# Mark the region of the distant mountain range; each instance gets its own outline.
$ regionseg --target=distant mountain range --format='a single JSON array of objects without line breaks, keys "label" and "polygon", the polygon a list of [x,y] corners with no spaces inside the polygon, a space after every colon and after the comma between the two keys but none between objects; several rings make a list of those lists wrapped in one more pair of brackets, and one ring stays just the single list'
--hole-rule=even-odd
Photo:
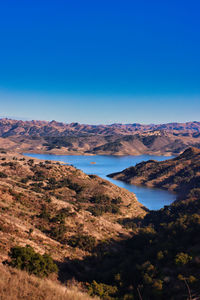
[{"label": "distant mountain range", "polygon": [[15,120],[3,118],[4,119],[0,119],[0,136],[5,137],[16,135],[44,136],[63,136],[74,135],[78,136],[82,134],[85,135],[91,134],[92,135],[117,135],[115,134],[124,135],[130,135],[138,133],[152,132],[157,131],[163,131],[176,135],[191,136],[196,137],[200,135],[200,122],[175,123],[159,124],[158,125],[154,124],[145,125],[136,123],[130,124],[123,124],[117,123],[109,125],[93,125],[74,123],[67,124],[65,123],[53,121],[49,122],[45,121],[29,121]]},{"label": "distant mountain range", "polygon": [[0,147],[12,150],[24,152],[34,152],[43,153],[45,152],[59,154],[90,154],[113,155],[136,155],[145,154],[168,155],[177,155],[190,146],[200,148],[200,122],[175,123],[161,124],[156,125],[154,124],[146,125],[134,123],[132,124],[93,125],[74,123],[69,124],[53,121],[49,122],[45,121],[27,121],[5,119],[0,119]]}]

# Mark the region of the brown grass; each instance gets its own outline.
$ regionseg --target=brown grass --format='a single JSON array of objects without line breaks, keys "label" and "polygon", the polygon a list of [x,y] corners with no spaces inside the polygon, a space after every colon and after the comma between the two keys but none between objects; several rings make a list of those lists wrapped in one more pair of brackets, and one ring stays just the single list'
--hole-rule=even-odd
[{"label": "brown grass", "polygon": [[[25,272],[14,269],[1,265],[0,266],[0,300],[19,300],[23,299],[30,300],[47,300],[45,299],[52,300],[89,300],[94,299],[86,294],[81,292],[75,287],[66,287],[52,281],[48,279],[40,279]],[[96,300],[99,298],[95,298]]]}]

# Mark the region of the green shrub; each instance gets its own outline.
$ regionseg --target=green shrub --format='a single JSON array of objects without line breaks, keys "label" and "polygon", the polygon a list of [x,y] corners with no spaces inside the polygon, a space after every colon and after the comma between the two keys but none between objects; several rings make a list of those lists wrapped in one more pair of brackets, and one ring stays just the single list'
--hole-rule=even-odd
[{"label": "green shrub", "polygon": [[13,167],[17,164],[16,163],[10,162],[5,162],[0,165],[4,166],[8,166]]},{"label": "green shrub", "polygon": [[0,153],[3,154],[7,154],[7,150],[6,152],[3,148],[1,151],[0,149]]},{"label": "green shrub", "polygon": [[65,234],[67,230],[66,226],[62,223],[58,224],[50,229],[48,232],[51,238],[55,239],[56,240],[61,243],[64,243],[65,241]]},{"label": "green shrub", "polygon": [[29,166],[33,165],[34,161],[33,159],[29,159],[28,161],[28,165],[31,165]]},{"label": "green shrub", "polygon": [[40,277],[44,277],[49,275],[50,273],[59,271],[58,270],[57,265],[54,263],[52,258],[47,254],[41,255],[38,253],[36,253],[32,247],[28,245],[25,246],[27,247],[23,247],[17,246],[10,249],[9,256],[11,259],[10,265],[18,269],[24,270],[31,274],[33,274]]},{"label": "green shrub", "polygon": [[68,208],[64,208],[59,211],[51,220],[51,222],[55,223],[64,224],[65,224],[65,218],[70,216],[72,215],[71,210],[71,209],[67,207]]},{"label": "green shrub", "polygon": [[28,178],[23,178],[21,179],[21,183],[27,184],[26,183],[30,180]]},{"label": "green shrub", "polygon": [[177,266],[178,265],[181,266],[186,264],[190,262],[192,259],[193,258],[186,253],[180,252],[182,253],[178,253],[175,258],[175,262]]},{"label": "green shrub", "polygon": [[95,237],[91,236],[85,234],[85,235],[78,234],[73,236],[68,240],[68,244],[73,247],[77,247],[83,250],[91,252],[93,250],[96,245],[96,241]]},{"label": "green shrub", "polygon": [[38,215],[38,217],[48,221],[50,221],[51,217],[49,212],[46,207],[47,206],[43,206],[42,209],[41,213]]},{"label": "green shrub", "polygon": [[105,211],[102,206],[98,205],[93,206],[88,207],[88,209],[87,210],[93,214],[91,215],[97,216],[101,216],[104,212],[105,214]]},{"label": "green shrub", "polygon": [[109,196],[102,194],[96,194],[98,195],[94,195],[91,199],[92,204],[93,203],[100,204],[107,204],[111,202],[111,200]]},{"label": "green shrub", "polygon": [[112,199],[112,203],[117,205],[122,204],[122,198],[121,197],[117,197],[117,198]]},{"label": "green shrub", "polygon": [[111,213],[115,214],[120,213],[120,205],[122,202],[122,201],[121,197],[113,198],[113,199],[108,196],[109,195],[101,194],[95,194],[90,200],[91,203],[94,203],[94,206],[88,208],[88,212],[89,211],[95,216],[99,216],[103,214],[104,213]]},{"label": "green shrub", "polygon": [[193,197],[199,199],[200,197],[200,188],[195,188],[191,190],[189,194],[189,197]]},{"label": "green shrub", "polygon": [[90,296],[98,296],[104,299],[110,300],[108,299],[113,299],[112,296],[114,296],[117,292],[117,287],[101,283],[96,283],[98,282],[94,281],[89,285],[88,290],[88,292]]},{"label": "green shrub", "polygon": [[158,260],[162,260],[164,257],[164,255],[162,251],[159,251],[157,254],[157,258]]},{"label": "green shrub", "polygon": [[6,174],[2,172],[0,172],[0,178],[7,178],[8,177],[7,174]]}]

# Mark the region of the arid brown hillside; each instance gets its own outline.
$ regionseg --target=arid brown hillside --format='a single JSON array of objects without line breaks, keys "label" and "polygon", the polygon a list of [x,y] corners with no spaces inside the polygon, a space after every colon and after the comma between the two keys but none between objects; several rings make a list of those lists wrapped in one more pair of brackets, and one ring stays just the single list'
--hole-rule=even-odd
[{"label": "arid brown hillside", "polygon": [[18,270],[8,267],[4,266],[0,264],[0,271],[1,275],[0,280],[0,300],[20,300],[24,299],[31,300],[84,300],[90,300],[94,299],[98,300],[100,298],[96,297],[94,298],[85,293],[79,291],[77,287],[73,286],[66,287],[56,282],[52,279],[44,279],[38,278],[23,271]]},{"label": "arid brown hillside", "polygon": [[53,121],[49,122],[45,121],[25,121],[6,119],[0,119],[0,136],[5,137],[17,135],[40,136],[51,136],[56,137],[60,136],[75,135],[75,136],[92,134],[105,135],[111,135],[122,134],[129,135],[135,133],[139,133],[157,131],[164,131],[168,133],[172,133],[178,135],[192,136],[197,137],[200,133],[200,122],[175,123],[161,124],[156,125],[156,124],[145,125],[136,123],[130,124],[122,124],[100,125],[93,125],[74,123],[67,124],[65,123]]},{"label": "arid brown hillside", "polygon": [[[199,207],[199,165],[200,149],[190,148],[174,159],[163,162],[148,161],[135,166],[139,180],[143,174],[144,185],[148,179],[153,186],[153,180],[157,180],[155,186],[166,179],[169,185],[164,187],[178,191],[186,187],[185,194],[189,193],[186,200],[179,201],[159,211],[148,211],[138,203],[133,194],[110,183],[94,175],[87,175],[73,167],[55,162],[35,160],[2,149],[0,155],[0,261],[9,260],[8,253],[11,247],[30,245],[39,254],[49,253],[59,267],[58,275],[52,273],[50,278],[55,282],[39,280],[22,272],[18,272],[6,266],[0,266],[0,270],[3,276],[0,282],[1,293],[0,298],[5,299],[5,290],[10,291],[11,299],[14,294],[19,298],[23,296],[33,300],[36,287],[38,299],[45,299],[45,295],[54,296],[61,299],[81,299],[88,296],[82,295],[78,292],[73,293],[57,284],[59,280],[69,284],[72,278],[76,279],[79,289],[87,288],[90,295],[96,295],[104,299],[138,299],[138,288],[141,293],[143,299],[176,299],[187,299],[188,292],[185,282],[189,285],[192,296],[198,300],[199,290],[199,232],[200,228]],[[20,290],[19,282],[23,282],[24,289]],[[17,292],[12,289],[13,285],[17,285]]]},{"label": "arid brown hillside", "polygon": [[[3,149],[0,154],[0,208],[1,212],[0,221],[0,261],[6,259],[10,248],[18,244],[22,246],[29,244],[41,254],[45,252],[51,254],[54,259],[61,262],[67,257],[69,258],[82,257],[87,254],[103,240],[108,242],[112,239],[117,240],[123,236],[125,237],[130,234],[117,223],[117,219],[123,216],[132,217],[145,214],[146,209],[139,203],[133,194],[124,189],[118,187],[105,180],[93,175],[89,176],[71,166],[54,163],[47,161],[32,160],[13,153],[6,153]],[[88,245],[79,245],[79,238],[82,240],[87,240]]]},{"label": "arid brown hillside", "polygon": [[124,124],[100,125],[92,125],[73,123],[69,124],[61,123],[54,121],[50,122],[42,121],[20,121],[5,119],[0,119],[0,147],[5,148],[9,150],[21,152],[51,153],[60,154],[86,154],[93,155],[97,154],[110,155],[133,155],[148,154],[165,155],[178,154],[186,149],[190,146],[200,147],[200,122],[190,122],[181,124],[175,123],[156,125]]},{"label": "arid brown hillside", "polygon": [[200,150],[196,148],[189,148],[176,158],[160,162],[151,160],[137,164],[135,167],[131,167],[124,170],[121,172],[108,175],[115,179],[125,181],[129,183],[141,185],[145,185],[153,187],[157,187],[171,190],[177,192],[181,197],[186,196],[189,191],[195,188],[200,188]]}]

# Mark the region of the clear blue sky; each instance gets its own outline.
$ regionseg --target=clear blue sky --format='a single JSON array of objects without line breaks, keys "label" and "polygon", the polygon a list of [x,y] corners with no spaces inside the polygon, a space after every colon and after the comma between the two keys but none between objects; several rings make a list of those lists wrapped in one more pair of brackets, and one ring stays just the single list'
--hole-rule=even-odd
[{"label": "clear blue sky", "polygon": [[147,123],[158,123],[176,121],[200,120],[200,0],[181,1],[175,0],[119,0],[82,0],[78,1],[74,0],[27,0],[0,1],[0,116],[10,116],[18,118],[56,120],[68,122],[94,123],[132,123],[136,122]]}]

